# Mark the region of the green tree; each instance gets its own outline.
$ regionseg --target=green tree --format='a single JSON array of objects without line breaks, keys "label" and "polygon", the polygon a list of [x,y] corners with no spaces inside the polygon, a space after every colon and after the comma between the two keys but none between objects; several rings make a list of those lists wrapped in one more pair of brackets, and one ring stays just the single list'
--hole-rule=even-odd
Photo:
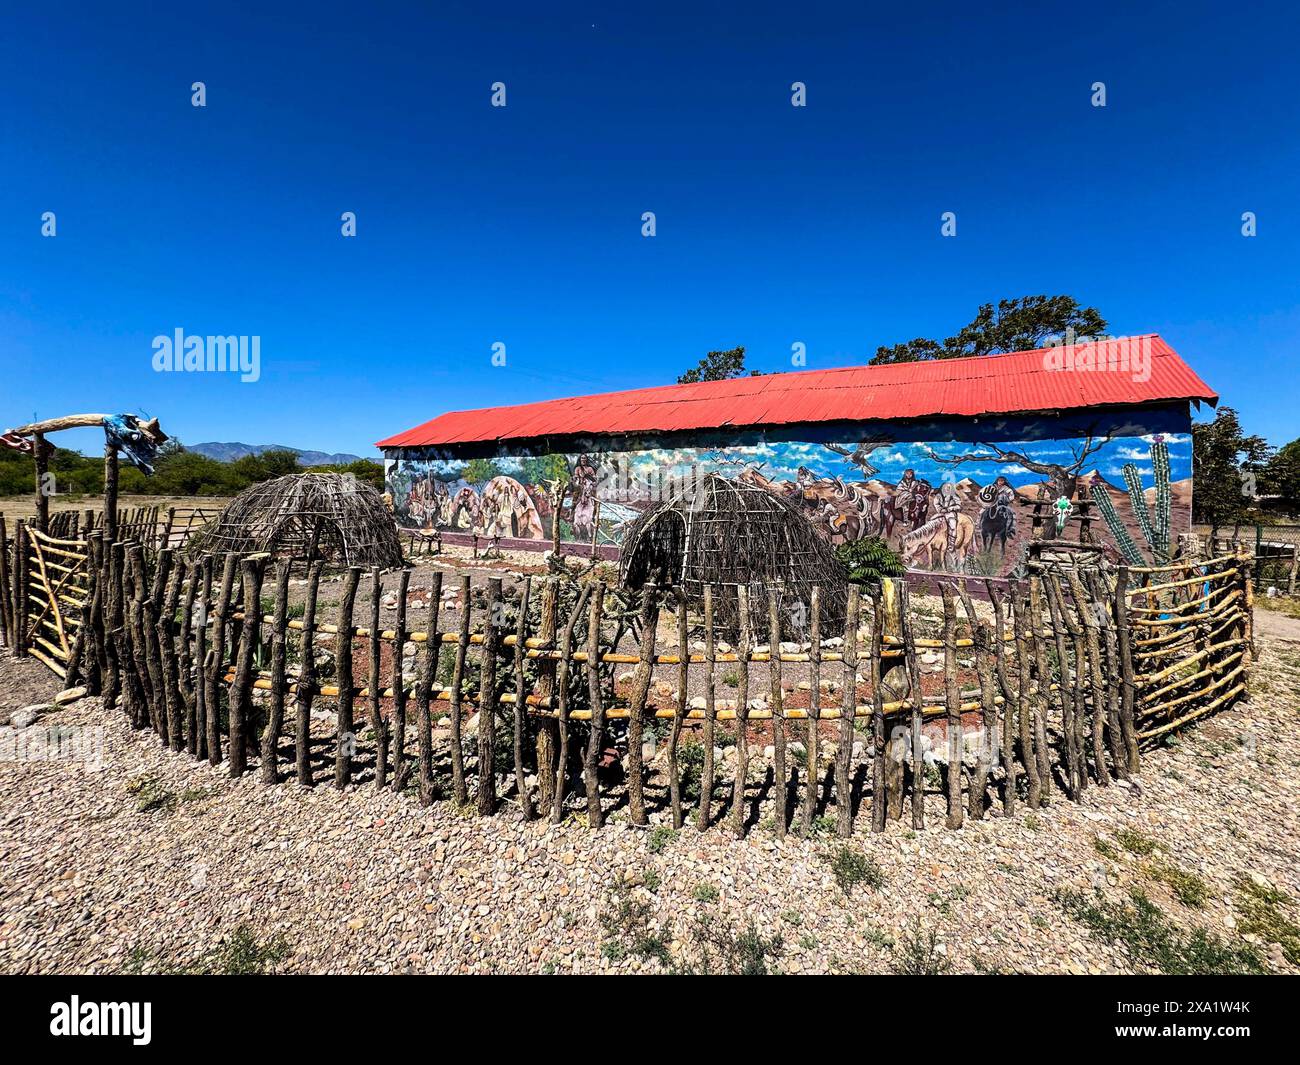
[{"label": "green tree", "polygon": [[1265,493],[1278,496],[1280,509],[1287,513],[1295,514],[1300,510],[1300,439],[1296,439],[1277,450],[1268,460],[1263,472],[1262,487]]},{"label": "green tree", "polygon": [[1213,422],[1193,425],[1193,521],[1211,524],[1213,536],[1220,527],[1249,520],[1258,488],[1256,480],[1269,456],[1269,447],[1262,437],[1244,434],[1236,411],[1229,407],[1220,407]]},{"label": "green tree", "polygon": [[922,338],[890,346],[880,346],[869,364],[876,365],[978,356],[1038,348],[1051,338],[1072,335],[1076,337],[1095,337],[1105,333],[1108,324],[1094,307],[1081,307],[1074,297],[1037,295],[999,301],[995,309],[992,303],[982,305],[973,320],[954,335],[940,341]]},{"label": "green tree", "polygon": [[[695,368],[688,370],[677,379],[677,383],[696,383],[704,381],[716,381],[745,376],[747,372],[745,366],[745,346],[740,346],[729,350],[708,352]],[[748,376],[758,376],[761,372],[749,369]]]}]

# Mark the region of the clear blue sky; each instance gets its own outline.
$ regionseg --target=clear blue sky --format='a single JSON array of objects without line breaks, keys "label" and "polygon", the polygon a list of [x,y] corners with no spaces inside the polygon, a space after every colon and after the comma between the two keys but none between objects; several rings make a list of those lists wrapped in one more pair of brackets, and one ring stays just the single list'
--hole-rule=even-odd
[{"label": "clear blue sky", "polygon": [[[1100,308],[1115,334],[1161,332],[1256,430],[1279,444],[1300,435],[1295,370],[1300,328],[1300,67],[1293,58],[1300,17],[1290,5],[1138,4],[828,6],[788,2],[744,5],[459,4],[267,5],[268,14],[210,4],[10,4],[0,42],[0,425],[76,411],[148,411],[184,441],[235,440],[374,454],[371,442],[447,410],[669,382],[710,349],[744,344],[758,369],[788,369],[791,343],[806,343],[810,368],[866,362],[878,344],[955,331],[982,302],[1031,293],[1068,293]],[[261,380],[153,372],[151,339],[174,331],[261,336]],[[957,212],[958,237],[940,238],[941,212]],[[1258,237],[1240,236],[1242,211],[1257,212]],[[807,108],[790,106],[791,82],[807,83]],[[356,211],[358,236],[340,236],[341,212]],[[641,212],[657,213],[658,236],[641,237]],[[492,82],[507,84],[507,108],[490,107]],[[1092,82],[1106,82],[1107,107],[1091,107]],[[207,107],[191,107],[192,82],[207,84]],[[40,236],[44,211],[57,213],[57,237]],[[507,366],[490,365],[493,343],[506,343]],[[90,433],[63,442],[99,448]]]}]

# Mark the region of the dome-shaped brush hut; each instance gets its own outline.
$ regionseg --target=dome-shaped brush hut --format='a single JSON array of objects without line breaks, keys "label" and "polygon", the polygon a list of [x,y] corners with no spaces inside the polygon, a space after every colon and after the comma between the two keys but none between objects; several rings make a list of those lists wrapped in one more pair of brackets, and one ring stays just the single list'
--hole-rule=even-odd
[{"label": "dome-shaped brush hut", "polygon": [[186,546],[187,554],[235,552],[241,554],[268,552],[275,556],[305,560],[320,559],[342,565],[397,567],[404,563],[395,519],[376,489],[348,474],[308,472],[288,475],[253,485],[235,497],[215,520],[191,536]]},{"label": "dome-shaped brush hut", "polygon": [[737,585],[751,586],[750,622],[757,639],[768,631],[767,587],[781,589],[782,627],[786,638],[806,636],[811,618],[811,587],[820,585],[820,620],[823,639],[842,634],[847,596],[847,572],[830,547],[795,504],[763,488],[710,474],[688,491],[652,506],[627,530],[621,554],[620,577],[624,586],[637,590],[648,582],[681,588],[698,608],[706,584],[714,585],[714,622],[721,630],[734,633],[738,629]]}]

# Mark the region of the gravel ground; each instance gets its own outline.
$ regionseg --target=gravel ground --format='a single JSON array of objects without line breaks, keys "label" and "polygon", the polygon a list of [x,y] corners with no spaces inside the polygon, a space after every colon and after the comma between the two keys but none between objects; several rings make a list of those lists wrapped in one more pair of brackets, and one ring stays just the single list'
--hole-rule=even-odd
[{"label": "gravel ground", "polygon": [[[850,845],[879,868],[879,886],[838,887],[830,863],[843,844],[829,834],[778,841],[763,821],[740,843],[718,828],[708,833],[636,830],[616,811],[607,829],[593,835],[576,815],[560,826],[523,823],[512,806],[483,821],[443,801],[424,811],[411,800],[361,784],[341,796],[331,788],[263,787],[161,750],[150,733],[134,733],[92,698],[49,712],[37,726],[102,730],[102,765],[14,761],[10,729],[0,779],[0,972],[108,972],[191,967],[245,927],[264,945],[282,936],[286,949],[268,967],[291,972],[661,972],[660,942],[676,964],[699,961],[698,928],[742,930],[751,917],[762,936],[781,935],[784,949],[769,964],[790,973],[897,971],[918,955],[956,971],[1131,972],[1143,962],[1067,916],[1055,895],[1070,887],[1118,900],[1140,886],[1174,923],[1240,942],[1242,914],[1236,884],[1250,874],[1300,897],[1300,741],[1296,733],[1300,647],[1281,636],[1262,635],[1251,699],[1147,758],[1136,787],[1091,788],[1083,806],[1060,799],[1035,814],[990,818],[956,832],[943,829],[940,795],[929,795],[925,832],[892,823],[882,837],[860,829]],[[39,664],[0,658],[0,711],[53,696],[58,684]],[[1199,908],[1182,903],[1153,871],[1158,864],[1202,877],[1209,893]],[[1259,952],[1277,971],[1294,971],[1279,947],[1260,940]],[[615,885],[621,885],[623,934],[614,948],[605,922],[618,910]]]}]

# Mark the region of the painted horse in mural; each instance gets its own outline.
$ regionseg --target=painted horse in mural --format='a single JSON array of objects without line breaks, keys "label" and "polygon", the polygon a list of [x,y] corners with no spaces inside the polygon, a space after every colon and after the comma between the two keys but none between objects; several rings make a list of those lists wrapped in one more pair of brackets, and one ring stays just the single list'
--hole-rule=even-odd
[{"label": "painted horse in mural", "polygon": [[526,539],[543,539],[544,534],[539,514],[531,496],[520,482],[508,476],[498,475],[488,482],[479,501],[479,515],[485,526],[486,536],[511,536]]},{"label": "painted horse in mural", "polygon": [[922,551],[926,553],[926,569],[935,570],[936,554],[942,566],[952,572],[962,572],[974,538],[975,530],[974,522],[968,515],[959,513],[955,517],[955,529],[950,527],[944,515],[940,514],[918,528],[903,535],[901,557],[904,564],[910,567],[917,561]]},{"label": "painted horse in mural", "polygon": [[998,476],[994,482],[981,488],[979,498],[983,504],[979,517],[979,534],[981,547],[985,550],[993,549],[994,543],[1000,541],[1000,554],[1005,557],[1009,539],[1015,536],[1015,520],[1014,513],[1015,491],[1004,476]]},{"label": "painted horse in mural", "polygon": [[865,485],[846,485],[839,477],[819,477],[805,467],[799,467],[796,479],[801,500],[806,510],[811,511],[814,522],[830,530],[832,542],[840,543],[858,539],[870,533],[872,525],[871,512],[873,497]]}]

